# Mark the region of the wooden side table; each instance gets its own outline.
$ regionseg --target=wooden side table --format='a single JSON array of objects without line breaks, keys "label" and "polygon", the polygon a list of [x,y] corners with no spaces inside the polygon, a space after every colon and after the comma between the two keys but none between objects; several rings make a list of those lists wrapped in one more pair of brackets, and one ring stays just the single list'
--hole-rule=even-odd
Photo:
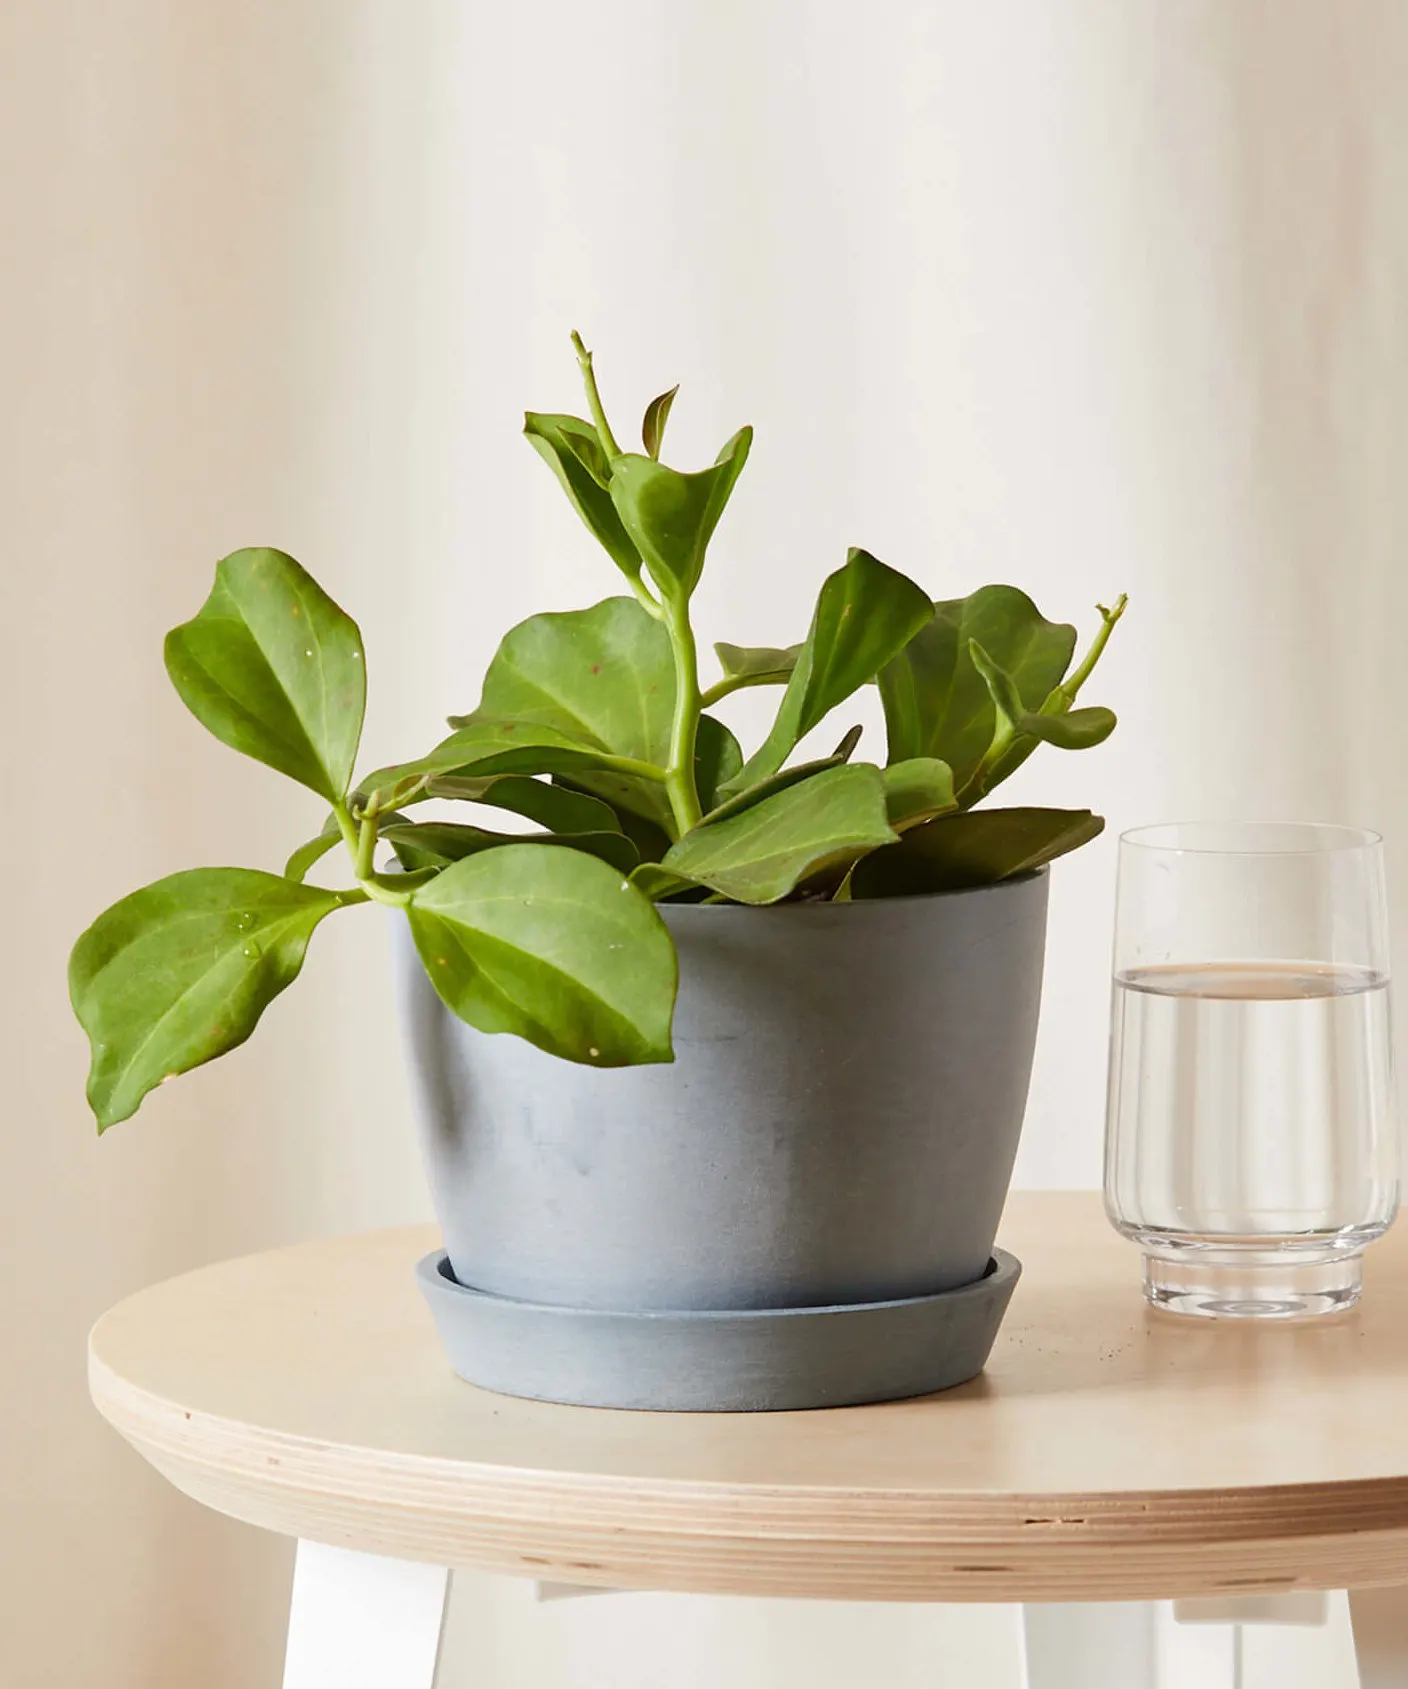
[{"label": "wooden side table", "polygon": [[[754,1416],[633,1414],[530,1403],[475,1390],[450,1374],[411,1275],[434,1233],[419,1227],[319,1242],[219,1264],[143,1291],[106,1314],[91,1335],[90,1382],[98,1408],[173,1484],[207,1506],[300,1540],[284,1689],[432,1689],[450,1567],[479,1568],[574,1586],[893,1601],[1024,1602],[1030,1689],[1136,1689],[1156,1681],[1126,1608],[1087,1605],[1195,1597],[1222,1601],[1229,1618],[1295,1592],[1349,1588],[1364,1689],[1408,1687],[1408,1599],[1385,1586],[1408,1583],[1408,1227],[1369,1251],[1363,1307],[1322,1323],[1254,1328],[1149,1313],[1139,1298],[1137,1253],[1109,1230],[1093,1195],[1014,1195],[1002,1233],[1027,1269],[987,1373],[941,1396],[864,1408]],[[1187,1689],[1232,1685],[1204,1660]]]}]

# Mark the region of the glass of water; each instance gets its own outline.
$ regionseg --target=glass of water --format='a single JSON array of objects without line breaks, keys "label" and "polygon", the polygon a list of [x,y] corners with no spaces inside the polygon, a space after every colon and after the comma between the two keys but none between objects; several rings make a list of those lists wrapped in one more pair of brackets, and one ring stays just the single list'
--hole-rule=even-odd
[{"label": "glass of water", "polygon": [[1373,833],[1329,825],[1212,823],[1152,826],[1126,833],[1120,841],[1105,1171],[1106,1209],[1117,1228],[1144,1248],[1145,1294],[1153,1305],[1189,1315],[1284,1318],[1331,1312],[1359,1300],[1362,1250],[1389,1227],[1398,1203],[1398,1153],[1393,1090],[1386,904],[1381,842]]}]

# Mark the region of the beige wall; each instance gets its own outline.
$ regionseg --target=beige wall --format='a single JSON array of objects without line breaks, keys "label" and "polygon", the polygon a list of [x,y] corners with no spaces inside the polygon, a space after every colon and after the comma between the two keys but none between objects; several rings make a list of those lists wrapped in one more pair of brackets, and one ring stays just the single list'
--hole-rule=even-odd
[{"label": "beige wall", "polygon": [[[1023,0],[854,6],[726,0],[399,4],[389,0],[15,0],[0,17],[6,260],[0,270],[6,535],[0,675],[12,838],[3,1021],[9,1106],[0,1145],[0,1332],[8,1362],[0,1395],[0,1681],[81,1689],[226,1689],[274,1682],[287,1550],[173,1497],[95,1420],[82,1391],[85,1326],[125,1290],[202,1260],[286,1238],[413,1217],[426,1207],[402,1103],[377,916],[329,923],[301,982],[244,1053],[166,1090],[98,1145],[81,1105],[83,1046],[64,1005],[63,959],[77,928],[124,889],[195,861],[272,865],[319,820],[313,801],[206,740],[166,687],[159,636],[203,597],[215,557],[241,543],[279,543],[303,558],[364,623],[372,682],[368,761],[422,748],[446,708],[467,706],[497,634],[531,609],[590,601],[613,585],[515,430],[522,407],[573,401],[566,329],[582,327],[624,407],[681,378],[676,445],[701,458],[744,419],[760,432],[700,608],[709,637],[797,638],[815,582],[857,541],[944,593],[1010,577],[1064,616],[1128,587],[1135,605],[1100,677],[1125,726],[1104,752],[1031,764],[1028,799],[1093,803],[1119,825],[1203,812],[1351,819],[1388,828],[1398,883],[1408,885],[1400,685],[1408,494],[1404,490],[1408,14],[1393,1]],[[524,1589],[479,1582],[455,1615],[460,1666],[479,1684],[1008,1684],[1016,1668],[1007,1615],[629,1599],[530,1612]],[[1103,842],[1057,875],[1048,1000],[1021,1176],[1030,1184],[1093,1184],[1098,1170],[1111,849]]]}]

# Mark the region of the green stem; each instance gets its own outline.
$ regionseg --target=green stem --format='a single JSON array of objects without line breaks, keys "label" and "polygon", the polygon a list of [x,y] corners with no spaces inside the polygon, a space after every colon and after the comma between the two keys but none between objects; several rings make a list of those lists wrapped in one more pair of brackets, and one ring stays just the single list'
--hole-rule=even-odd
[{"label": "green stem", "polygon": [[702,706],[698,677],[697,652],[686,604],[667,601],[664,607],[664,620],[670,638],[676,675],[676,694],[670,746],[670,755],[665,784],[675,822],[681,837],[697,825],[702,815],[695,770],[698,727]]},{"label": "green stem", "polygon": [[653,763],[631,758],[603,753],[599,756],[594,756],[591,766],[668,785],[669,781],[669,770]]},{"label": "green stem", "polygon": [[663,620],[664,612],[661,604],[652,594],[639,574],[628,577],[635,596],[648,613],[656,620]]},{"label": "green stem", "polygon": [[[1121,594],[1112,607],[1097,606],[1102,618],[1102,624],[1084,658],[1070,676],[1056,688],[1052,696],[1059,694],[1067,707],[1072,702],[1098,662],[1115,627],[1125,611],[1127,604],[1127,594]],[[1058,713],[1043,704],[1043,713]]]},{"label": "green stem", "polygon": [[382,885],[374,872],[373,860],[377,833],[377,813],[375,807],[370,807],[358,826],[344,800],[333,803],[333,811],[344,843],[352,860],[354,874],[358,882],[359,893],[347,892],[340,894],[344,903],[370,900],[389,906],[403,908],[411,901],[411,891]]},{"label": "green stem", "polygon": [[701,708],[707,709],[736,690],[746,687],[750,682],[743,676],[726,676],[704,691],[701,697]]},{"label": "green stem", "polygon": [[374,854],[377,837],[377,824],[375,811],[369,809],[361,821],[357,848],[354,859],[354,871],[359,882],[367,881],[374,871]]},{"label": "green stem", "polygon": [[592,354],[586,349],[579,333],[573,330],[571,338],[582,373],[593,420],[602,446],[610,458],[619,457],[621,453],[606,417],[593,370]]},{"label": "green stem", "polygon": [[389,907],[404,908],[411,902],[411,890],[393,889],[381,883],[377,877],[359,881],[360,888],[370,900]]},{"label": "green stem", "polygon": [[342,801],[333,803],[333,811],[341,836],[355,868],[359,846],[359,835],[357,826],[346,803]]},{"label": "green stem", "polygon": [[1016,735],[1013,723],[999,712],[999,719],[992,742],[969,779],[955,796],[959,808],[969,808],[987,795],[991,775],[1012,744]]}]

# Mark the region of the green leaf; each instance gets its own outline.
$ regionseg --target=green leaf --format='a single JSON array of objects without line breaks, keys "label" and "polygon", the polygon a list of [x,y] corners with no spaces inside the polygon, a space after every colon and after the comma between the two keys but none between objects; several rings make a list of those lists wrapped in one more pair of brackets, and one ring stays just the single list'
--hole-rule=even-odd
[{"label": "green leaf", "polygon": [[855,724],[845,732],[834,753],[835,758],[843,762],[849,761],[862,738],[864,729],[862,724]]},{"label": "green leaf", "polygon": [[641,557],[618,515],[607,487],[609,463],[596,429],[590,422],[568,415],[526,413],[524,435],[552,469],[581,519],[628,578],[638,580],[641,572]]},{"label": "green leaf", "polygon": [[[1025,707],[1013,678],[997,664],[976,640],[970,640],[971,660],[987,687],[994,705],[998,736],[1009,733],[1019,741],[1023,738],[1049,743],[1064,749],[1085,749],[1100,744],[1114,729],[1118,721],[1113,712],[1102,707],[1052,709],[1050,696],[1040,711],[1029,711]],[[975,785],[985,791],[995,783],[985,771]],[[1007,745],[1005,761],[1010,758],[1013,747]],[[1059,688],[1054,696],[1064,705]]]},{"label": "green leaf", "polygon": [[451,718],[454,726],[467,726],[482,717],[496,717],[549,727],[573,740],[601,750],[663,766],[668,760],[675,685],[672,653],[667,630],[634,599],[615,596],[584,610],[536,615],[517,625],[505,636],[487,672],[479,705],[469,717]]},{"label": "green leaf", "polygon": [[377,808],[384,811],[428,796],[430,785],[455,776],[485,777],[500,773],[534,774],[584,770],[610,760],[600,749],[541,723],[490,717],[469,717],[465,726],[452,733],[423,758],[376,771],[359,782],[356,795],[358,805],[366,809],[375,798]]},{"label": "green leaf", "polygon": [[[669,760],[676,680],[668,632],[635,600],[618,596],[585,610],[537,615],[509,631],[486,674],[480,706],[471,716],[450,718],[468,732],[484,715],[506,718],[563,735],[562,741],[600,753],[543,766],[545,771],[570,775],[572,784],[673,834],[675,821],[662,783],[600,765],[603,753],[663,767]],[[735,739],[723,724],[706,715],[699,726],[696,772],[702,800],[736,772],[742,761]]]},{"label": "green leaf", "polygon": [[463,776],[430,777],[424,793],[426,797],[478,803],[520,814],[552,832],[570,834],[622,831],[617,814],[606,801],[541,780],[519,775]]},{"label": "green leaf", "polygon": [[823,869],[894,840],[897,836],[886,821],[884,783],[879,769],[863,764],[830,767],[774,793],[742,811],[702,823],[677,843],[665,857],[663,867],[744,903],[769,904],[790,893],[798,883]]},{"label": "green leaf", "polygon": [[513,1032],[554,1056],[602,1067],[671,1060],[670,1027],[677,980],[676,956],[668,931],[647,897],[607,864],[579,851],[535,845],[508,845],[459,860],[415,894],[407,911],[415,943],[434,987],[455,1014],[484,1033]]},{"label": "green leaf", "polygon": [[1114,712],[1102,706],[1090,706],[1058,713],[1026,712],[1017,723],[1019,732],[1062,749],[1087,749],[1102,743],[1116,728],[1117,718]]},{"label": "green leaf", "polygon": [[993,697],[974,663],[971,646],[974,640],[1011,680],[1023,711],[1038,711],[1070,666],[1076,640],[1075,627],[1046,621],[1028,596],[1011,586],[990,585],[963,599],[941,602],[905,648],[880,671],[879,682],[888,735],[888,760],[893,763],[920,757],[941,759],[951,767],[956,790],[963,791],[992,743],[997,728]]},{"label": "green leaf", "polygon": [[849,758],[839,750],[836,754],[791,766],[733,794],[705,813],[701,825],[722,821],[741,813],[766,799],[827,769],[843,766]]},{"label": "green leaf", "polygon": [[587,432],[580,433],[568,432],[563,435],[563,442],[571,453],[586,470],[599,489],[605,491],[609,486],[610,470],[608,457],[595,434]]},{"label": "green leaf", "polygon": [[329,815],[320,833],[296,849],[289,858],[283,872],[284,878],[300,884],[311,868],[339,842],[341,834],[336,815]]},{"label": "green leaf", "polygon": [[[658,863],[670,848],[672,836],[663,825],[639,815],[624,806],[614,806],[605,799],[601,800],[614,816],[620,831],[631,841],[643,863]],[[554,776],[554,783],[568,790],[577,790],[571,776]]]},{"label": "green leaf", "polygon": [[91,1042],[92,1063],[86,1092],[101,1131],[133,1114],[147,1092],[166,1079],[214,1059],[248,1039],[265,1007],[298,975],[312,929],[343,901],[338,895],[255,870],[210,867],[178,873],[132,893],[100,915],[75,944],[68,966],[72,1007]]},{"label": "green leaf", "polygon": [[987,689],[994,706],[999,730],[1004,726],[1010,730],[1027,711],[1014,679],[990,656],[976,639],[969,639],[968,646],[970,659]]},{"label": "green leaf", "polygon": [[723,671],[725,680],[732,683],[731,688],[768,684],[785,684],[790,677],[804,649],[802,643],[786,648],[750,648],[719,642],[713,646]]},{"label": "green leaf", "polygon": [[901,833],[927,820],[956,809],[957,802],[951,769],[939,759],[916,758],[889,765],[884,771],[887,814],[891,825]]},{"label": "green leaf", "polygon": [[721,788],[734,779],[742,768],[744,759],[737,739],[726,725],[716,718],[706,714],[701,716],[698,726],[695,761],[696,788],[702,805],[707,809],[713,805]]},{"label": "green leaf", "polygon": [[659,863],[647,861],[637,866],[630,875],[633,884],[646,896],[655,902],[663,901],[685,891],[697,889],[697,882],[672,873],[662,867]]},{"label": "green leaf", "polygon": [[659,460],[663,436],[668,417],[679,388],[678,384],[652,400],[646,410],[642,425],[642,438],[645,449],[651,459]]},{"label": "green leaf", "polygon": [[857,864],[850,879],[853,898],[913,895],[987,885],[1033,870],[1089,842],[1103,830],[1104,820],[1088,811],[1067,811],[1033,808],[972,810],[943,816],[907,831],[900,842],[867,856]]},{"label": "green leaf", "polygon": [[778,771],[797,742],[833,709],[869,681],[905,646],[934,613],[927,595],[910,580],[861,549],[852,548],[847,563],[824,581],[807,639],[796,662],[771,733],[731,786],[738,790]]},{"label": "green leaf", "polygon": [[268,547],[235,551],[217,565],[213,590],[196,616],[167,634],[164,659],[171,681],[191,712],[222,742],[304,784],[333,802],[342,798],[350,781],[366,703],[363,647],[358,627],[292,557]]},{"label": "green leaf", "polygon": [[622,521],[658,588],[667,599],[687,599],[699,579],[707,546],[746,461],[752,441],[752,429],[744,427],[724,445],[713,467],[688,475],[640,454],[625,454],[612,460],[611,498]]},{"label": "green leaf", "polygon": [[441,867],[487,849],[520,844],[556,844],[598,857],[626,875],[640,863],[637,851],[618,829],[578,834],[539,833],[535,834],[508,834],[451,822],[406,823],[383,827],[378,836],[392,845],[403,868],[410,870]]}]

